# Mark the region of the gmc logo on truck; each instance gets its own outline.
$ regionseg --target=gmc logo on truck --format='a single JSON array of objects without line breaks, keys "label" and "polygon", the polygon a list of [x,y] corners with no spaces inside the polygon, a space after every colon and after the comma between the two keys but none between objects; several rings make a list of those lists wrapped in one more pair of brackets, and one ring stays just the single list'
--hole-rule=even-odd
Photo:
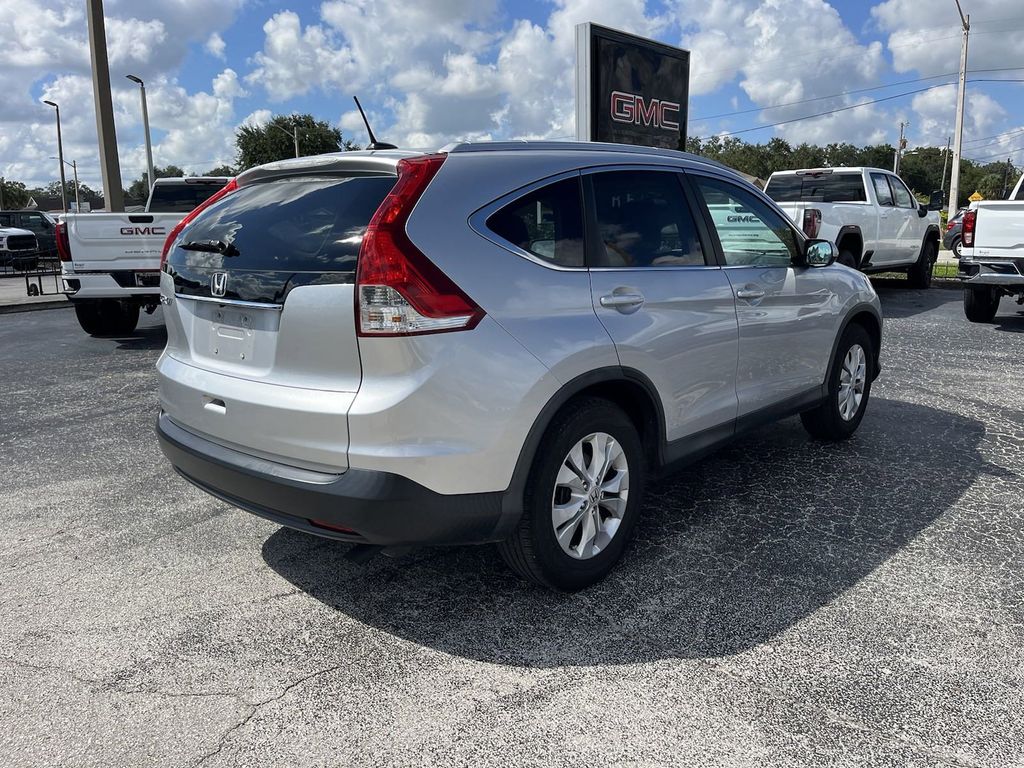
[{"label": "gmc logo on truck", "polygon": [[151,227],[123,227],[119,229],[122,236],[166,236],[166,228],[161,226]]},{"label": "gmc logo on truck", "polygon": [[610,97],[611,117],[613,121],[638,125],[651,126],[675,131],[679,130],[678,116],[680,111],[680,104],[676,102],[664,101],[657,99],[646,100],[642,95],[613,90]]}]

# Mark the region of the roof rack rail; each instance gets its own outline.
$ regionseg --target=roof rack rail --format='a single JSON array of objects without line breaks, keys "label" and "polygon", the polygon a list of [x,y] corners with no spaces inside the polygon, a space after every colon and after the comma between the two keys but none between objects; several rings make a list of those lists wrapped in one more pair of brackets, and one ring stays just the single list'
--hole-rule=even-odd
[{"label": "roof rack rail", "polygon": [[614,152],[672,157],[703,163],[729,170],[734,170],[714,160],[690,153],[677,150],[616,143],[571,141],[543,141],[518,140],[506,141],[452,142],[439,151],[450,153],[467,153],[472,152],[529,150],[538,151],[569,151]]}]

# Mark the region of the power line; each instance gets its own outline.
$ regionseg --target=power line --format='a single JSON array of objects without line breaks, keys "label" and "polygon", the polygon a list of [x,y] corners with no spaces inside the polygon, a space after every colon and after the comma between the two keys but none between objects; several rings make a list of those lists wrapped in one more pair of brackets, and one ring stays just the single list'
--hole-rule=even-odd
[{"label": "power line", "polygon": [[734,131],[723,132],[710,136],[698,137],[698,141],[721,136],[728,136],[755,131],[830,115],[878,103],[889,101],[908,96],[926,92],[951,83],[941,83],[934,85],[890,96],[858,103],[801,117],[779,121],[772,123]]}]

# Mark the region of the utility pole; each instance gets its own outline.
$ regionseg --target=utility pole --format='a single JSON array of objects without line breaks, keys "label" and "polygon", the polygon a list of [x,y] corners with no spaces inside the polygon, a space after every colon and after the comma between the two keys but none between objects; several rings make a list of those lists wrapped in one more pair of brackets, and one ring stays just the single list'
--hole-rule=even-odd
[{"label": "utility pole", "polygon": [[290,131],[276,123],[272,122],[268,124],[271,127],[277,128],[293,138],[295,158],[300,158],[300,150],[298,132],[298,118],[293,118],[293,126],[294,130]]},{"label": "utility pole", "polygon": [[3,191],[5,180],[3,177],[0,177],[0,211],[4,210],[3,195]]},{"label": "utility pole", "polygon": [[120,212],[124,210],[124,205],[111,94],[102,0],[86,0],[95,107],[102,179],[106,208],[110,212]]},{"label": "utility pole", "polygon": [[940,185],[940,189],[945,195],[946,187],[946,173],[948,166],[950,147],[951,141],[951,137],[948,137],[946,149],[944,155],[944,162]]},{"label": "utility pole", "polygon": [[1003,200],[1007,199],[1007,189],[1008,183],[1009,173],[1011,166],[1011,157],[1008,157],[1006,167],[1004,170],[1004,178],[1001,197]]},{"label": "utility pole", "polygon": [[965,16],[960,5],[960,0],[955,0],[962,24],[962,41],[958,90],[956,110],[955,135],[950,184],[950,192],[948,210],[948,215],[951,219],[958,209],[960,162],[963,134],[963,128],[967,67],[969,32],[970,28],[969,15]]},{"label": "utility pole", "polygon": [[893,173],[898,175],[903,150],[906,145],[906,141],[904,137],[904,129],[909,123],[902,121],[900,123],[900,137],[895,151]]}]

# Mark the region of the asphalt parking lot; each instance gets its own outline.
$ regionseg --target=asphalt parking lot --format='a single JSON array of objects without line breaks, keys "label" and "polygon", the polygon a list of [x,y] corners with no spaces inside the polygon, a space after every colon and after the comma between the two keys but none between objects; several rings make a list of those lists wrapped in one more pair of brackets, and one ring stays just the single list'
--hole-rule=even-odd
[{"label": "asphalt parking lot", "polygon": [[0,315],[0,568],[0,764],[98,766],[355,765],[1024,766],[1024,312],[1005,299],[997,325],[973,326],[963,318],[959,291],[905,291],[896,284],[879,287],[887,319],[882,373],[859,435],[839,447],[810,443],[795,418],[763,430],[652,489],[633,549],[607,582],[575,596],[555,595],[515,580],[490,548],[428,550],[358,566],[345,559],[346,546],[278,528],[194,490],[170,471],[154,440],[155,362],[165,337],[151,318],[129,339],[86,338],[68,309]]}]

